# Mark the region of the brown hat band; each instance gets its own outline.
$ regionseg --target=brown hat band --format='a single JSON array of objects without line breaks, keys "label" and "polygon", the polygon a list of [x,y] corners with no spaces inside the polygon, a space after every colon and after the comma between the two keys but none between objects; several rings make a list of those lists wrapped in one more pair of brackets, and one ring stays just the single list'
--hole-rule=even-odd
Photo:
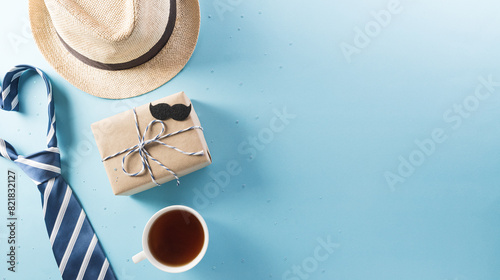
[{"label": "brown hat band", "polygon": [[71,47],[58,35],[59,38],[63,45],[71,54],[84,63],[95,68],[111,71],[126,70],[143,64],[147,62],[156,56],[163,48],[168,42],[173,32],[175,25],[177,13],[176,0],[170,0],[170,10],[168,22],[165,31],[162,36],[159,40],[149,51],[137,58],[127,62],[114,64],[108,64],[96,61],[89,58],[83,55]]}]

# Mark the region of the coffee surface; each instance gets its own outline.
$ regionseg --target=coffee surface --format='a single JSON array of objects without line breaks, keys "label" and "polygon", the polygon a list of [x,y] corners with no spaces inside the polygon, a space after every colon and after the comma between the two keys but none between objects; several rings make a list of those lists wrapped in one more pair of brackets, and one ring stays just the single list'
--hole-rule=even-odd
[{"label": "coffee surface", "polygon": [[202,249],[205,239],[203,228],[199,220],[192,213],[182,210],[175,210],[163,214],[154,222],[149,232],[148,240],[150,251],[154,258],[164,265],[176,267],[186,265],[196,258]]}]

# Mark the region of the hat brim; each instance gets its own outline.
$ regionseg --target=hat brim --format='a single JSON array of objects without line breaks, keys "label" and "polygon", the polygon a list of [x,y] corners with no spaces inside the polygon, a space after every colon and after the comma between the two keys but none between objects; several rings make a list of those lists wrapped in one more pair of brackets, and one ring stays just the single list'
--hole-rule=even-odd
[{"label": "hat brim", "polygon": [[169,81],[181,71],[193,53],[197,42],[200,26],[200,9],[198,0],[177,0],[177,17],[173,32],[167,44],[154,58],[139,66],[127,70],[113,71],[103,70],[92,67],[82,62],[72,55],[63,45],[59,38],[53,25],[48,11],[43,0],[29,0],[29,14],[33,36],[41,52],[45,58],[63,78],[81,90],[97,97],[112,99],[122,99],[137,96],[152,91]]}]

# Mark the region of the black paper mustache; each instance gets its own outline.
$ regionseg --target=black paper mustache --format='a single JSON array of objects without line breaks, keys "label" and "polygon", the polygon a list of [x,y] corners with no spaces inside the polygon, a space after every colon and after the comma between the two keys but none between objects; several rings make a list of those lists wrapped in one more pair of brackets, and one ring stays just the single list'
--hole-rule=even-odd
[{"label": "black paper mustache", "polygon": [[150,102],[150,111],[153,117],[159,120],[166,120],[170,118],[179,121],[185,120],[190,114],[192,105],[187,106],[183,104],[176,104],[172,106],[166,103],[160,103],[156,105],[152,105]]}]

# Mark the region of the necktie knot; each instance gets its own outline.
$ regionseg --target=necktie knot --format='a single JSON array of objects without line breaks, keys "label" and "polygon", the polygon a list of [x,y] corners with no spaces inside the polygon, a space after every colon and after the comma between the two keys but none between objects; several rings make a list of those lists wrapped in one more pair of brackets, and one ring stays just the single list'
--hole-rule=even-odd
[{"label": "necktie knot", "polygon": [[26,157],[19,155],[14,161],[38,186],[42,183],[58,176],[61,174],[61,166],[59,149],[56,147],[52,147]]}]

